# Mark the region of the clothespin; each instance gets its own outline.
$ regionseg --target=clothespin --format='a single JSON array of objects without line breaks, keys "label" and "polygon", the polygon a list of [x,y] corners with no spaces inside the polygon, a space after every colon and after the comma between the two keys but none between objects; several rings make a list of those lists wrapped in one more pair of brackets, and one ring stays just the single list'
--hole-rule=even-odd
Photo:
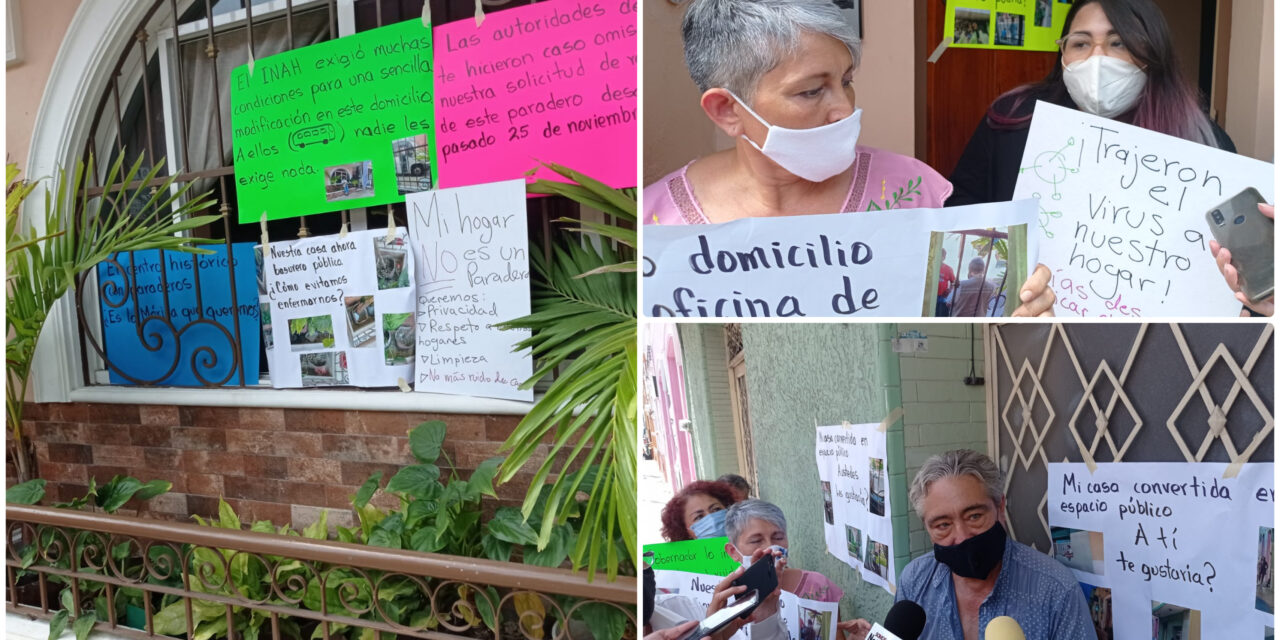
[{"label": "clothespin", "polygon": [[406,380],[402,377],[399,377],[397,383],[397,384],[401,391],[407,393],[411,391],[410,387]]},{"label": "clothespin", "polygon": [[475,0],[475,17],[477,29],[481,26],[485,18],[482,4],[482,0]]},{"label": "clothespin", "polygon": [[269,241],[267,225],[267,214],[264,210],[260,218],[260,231],[261,229],[260,241],[262,248],[264,260],[269,256]]},{"label": "clothespin", "polygon": [[388,220],[387,232],[385,238],[385,243],[390,244],[395,238],[396,234],[396,230],[393,212],[388,205],[387,214],[387,222]]},{"label": "clothespin", "polygon": [[431,15],[430,0],[425,0],[423,5],[422,20],[423,26],[427,28],[431,28]]},{"label": "clothespin", "polygon": [[842,421],[842,428],[846,430],[850,430],[852,426],[847,420],[843,420],[845,421]]},{"label": "clothespin", "polygon": [[344,220],[340,228],[339,237],[341,239],[345,239],[349,232],[348,227],[348,223]]}]

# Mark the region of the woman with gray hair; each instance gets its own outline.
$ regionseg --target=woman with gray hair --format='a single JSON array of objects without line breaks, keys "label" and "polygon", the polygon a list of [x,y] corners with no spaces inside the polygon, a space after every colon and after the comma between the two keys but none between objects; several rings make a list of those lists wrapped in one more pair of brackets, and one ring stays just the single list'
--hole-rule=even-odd
[{"label": "woman with gray hair", "polygon": [[[725,530],[729,540],[725,548],[726,552],[737,561],[747,566],[758,550],[765,550],[767,555],[771,555],[780,566],[779,581],[780,588],[801,598],[825,602],[839,602],[845,593],[840,587],[821,573],[786,567],[788,542],[786,518],[781,509],[772,503],[756,499],[748,499],[734,504],[726,511]],[[866,620],[857,619],[837,623],[837,628],[854,638],[862,638],[872,626]]]},{"label": "woman with gray hair", "polygon": [[[682,26],[686,66],[701,93],[700,106],[715,125],[736,141],[734,147],[695,160],[644,189],[644,221],[650,224],[690,224],[717,223],[752,217],[853,212],[913,207],[940,208],[953,190],[949,182],[923,162],[910,157],[857,144],[861,126],[861,110],[856,108],[853,78],[861,59],[861,42],[831,0],[689,0]],[[1048,285],[1050,272],[1041,266],[1022,288],[1022,303],[1015,315],[1051,314],[1054,296]]]}]

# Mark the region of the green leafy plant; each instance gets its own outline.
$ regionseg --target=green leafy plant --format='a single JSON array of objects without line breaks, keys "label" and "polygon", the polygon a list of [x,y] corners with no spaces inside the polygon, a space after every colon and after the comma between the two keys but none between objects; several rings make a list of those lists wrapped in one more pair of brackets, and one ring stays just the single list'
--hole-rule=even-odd
[{"label": "green leafy plant", "polygon": [[[205,572],[200,579],[190,581],[190,590],[231,597],[244,597],[258,602],[280,606],[293,606],[272,589],[271,567],[276,567],[274,577],[282,585],[310,575],[302,562],[269,555],[264,558],[268,565],[249,554],[220,549],[197,547],[190,549],[195,565]],[[225,605],[193,598],[190,602],[194,632],[190,640],[207,640],[214,638],[229,637],[229,630],[234,630],[236,638],[257,639],[271,620],[270,612],[233,606],[229,626]],[[155,614],[153,621],[155,633],[161,635],[180,635],[186,632],[186,603],[181,599],[174,598]],[[257,521],[250,526],[251,531],[324,540],[328,535],[327,512],[322,510],[321,517],[298,533],[287,524],[278,527],[269,521]],[[206,520],[196,515],[191,516],[202,526],[240,531],[243,523],[232,507],[220,498],[218,518]],[[282,637],[301,638],[300,627],[296,621],[283,615],[279,620]],[[320,610],[318,602],[314,609]]]},{"label": "green leafy plant", "polygon": [[[551,492],[541,493],[527,521],[519,509],[500,506],[489,520],[483,517],[482,496],[496,497],[492,481],[503,458],[495,457],[482,461],[465,481],[458,475],[453,461],[442,447],[448,431],[443,421],[427,421],[409,431],[410,450],[418,464],[405,467],[391,477],[382,491],[399,499],[398,509],[382,510],[369,503],[381,485],[381,472],[372,474],[352,499],[360,526],[337,529],[341,541],[510,562],[517,557],[526,564],[557,568],[565,563],[580,536],[581,515],[590,507],[584,493],[574,493],[564,506],[566,522],[552,523],[547,544],[537,547],[537,535]],[[379,583],[380,608],[402,624],[434,628],[438,625],[416,585],[406,579],[389,578]],[[470,625],[497,630],[499,623],[496,607],[501,598],[496,589],[459,586],[446,606],[436,606],[439,611],[453,611]],[[576,616],[587,624],[597,639],[618,640],[626,624],[626,617],[615,607],[587,605],[579,609]],[[537,597],[516,598],[516,609],[525,632],[536,638],[548,614]],[[592,466],[577,485],[584,492],[595,485],[600,471]],[[355,603],[366,607],[371,596],[367,589],[359,591]],[[329,609],[343,606],[330,586]],[[612,543],[615,555],[624,553],[620,542],[601,539],[600,544]],[[438,464],[442,456],[449,471],[444,477]],[[319,606],[318,584],[313,604]],[[572,599],[563,599],[562,605],[572,604]]]},{"label": "green leafy plant", "polygon": [[[144,482],[131,476],[117,475],[101,487],[91,476],[86,493],[67,502],[54,503],[55,507],[113,514],[134,498],[142,504],[169,491],[173,485],[169,481],[155,480]],[[108,620],[105,583],[88,580],[78,580],[80,603],[92,603],[92,608],[84,604],[72,627],[78,640],[84,640],[98,620]],[[70,579],[57,575],[49,575],[48,580],[64,586],[60,596],[62,608],[50,622],[50,640],[58,637],[65,629],[71,614],[75,609]],[[9,487],[6,493],[6,502],[14,504],[37,504],[45,495],[46,480],[35,479]],[[105,544],[105,538],[95,534],[85,534],[72,530],[67,532],[74,543],[74,553],[61,555],[56,567],[69,571],[72,557],[81,557],[91,543]],[[123,619],[129,606],[142,606],[144,594],[140,589],[118,588],[113,600],[116,618]],[[126,573],[142,559],[131,557],[130,542],[122,542],[111,546],[108,551],[115,565]],[[23,569],[35,560],[35,545],[22,549]],[[51,529],[42,532],[42,546],[49,546],[55,534]],[[158,547],[153,549],[152,560],[170,550]]]},{"label": "green leafy plant", "polygon": [[[531,251],[533,271],[531,314],[502,324],[505,329],[529,329],[532,335],[516,347],[529,348],[540,366],[521,388],[529,388],[558,372],[547,391],[501,447],[510,453],[499,471],[499,482],[507,482],[540,454],[539,445],[550,435],[552,445],[535,472],[521,510],[525,520],[538,522],[536,546],[540,552],[553,543],[556,527],[575,517],[581,518],[581,531],[569,552],[575,569],[586,567],[589,579],[602,568],[611,581],[636,553],[636,341],[636,190],[616,190],[574,170],[549,163],[549,167],[572,182],[538,181],[528,187],[530,193],[561,195],[621,220],[623,225],[560,219],[583,238],[561,238],[554,242],[550,258]],[[579,491],[589,496],[583,508],[575,498]]]},{"label": "green leafy plant", "polygon": [[10,451],[20,483],[34,478],[32,462],[22,431],[23,406],[36,347],[48,315],[58,301],[75,286],[78,277],[111,255],[123,251],[158,249],[210,253],[194,245],[218,241],[189,237],[186,233],[222,218],[218,215],[193,215],[215,204],[209,194],[189,197],[190,182],[178,188],[174,177],[159,179],[163,161],[143,174],[141,157],[126,169],[122,153],[102,180],[103,196],[89,197],[85,177],[96,175],[92,156],[86,164],[78,163],[71,176],[60,170],[55,186],[45,191],[43,232],[19,221],[19,207],[38,184],[18,180],[19,171],[13,163],[7,164],[6,239],[6,326],[8,337],[6,352],[6,419],[10,434]]}]

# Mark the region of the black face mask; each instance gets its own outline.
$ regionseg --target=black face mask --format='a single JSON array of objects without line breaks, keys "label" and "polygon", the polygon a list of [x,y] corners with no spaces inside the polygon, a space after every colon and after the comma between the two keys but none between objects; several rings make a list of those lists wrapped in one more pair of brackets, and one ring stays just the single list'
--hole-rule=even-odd
[{"label": "black face mask", "polygon": [[965,578],[986,579],[1003,557],[1007,535],[1003,526],[997,521],[990,529],[955,545],[947,546],[934,544],[934,558],[939,562],[948,566],[954,574]]}]

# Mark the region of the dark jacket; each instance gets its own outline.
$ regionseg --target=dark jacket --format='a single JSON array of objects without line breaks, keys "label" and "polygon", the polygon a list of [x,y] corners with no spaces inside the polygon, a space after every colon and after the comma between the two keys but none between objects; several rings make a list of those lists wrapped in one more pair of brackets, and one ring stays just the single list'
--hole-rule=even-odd
[{"label": "dark jacket", "polygon": [[[955,189],[946,203],[946,207],[980,203],[1008,201],[1012,199],[1029,131],[1029,125],[1014,129],[994,129],[984,115],[949,179]],[[1210,123],[1220,148],[1235,154],[1236,148],[1228,135],[1211,119]],[[1034,110],[1035,99],[1027,99],[1020,105],[1016,116],[1030,115]],[[1057,102],[1066,108],[1079,109],[1070,98]],[[997,112],[1007,112],[1007,106],[997,100]]]}]

